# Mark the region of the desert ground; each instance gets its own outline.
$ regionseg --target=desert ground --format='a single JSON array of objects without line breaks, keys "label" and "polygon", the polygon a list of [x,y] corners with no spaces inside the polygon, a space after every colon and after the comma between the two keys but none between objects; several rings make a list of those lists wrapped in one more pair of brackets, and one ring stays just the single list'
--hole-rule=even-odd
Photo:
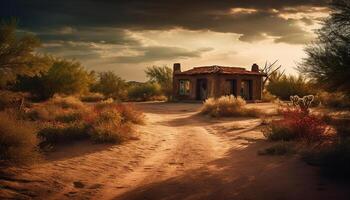
[{"label": "desert ground", "polygon": [[[0,177],[0,198],[27,199],[139,199],[147,200],[160,199],[172,200],[189,199],[233,199],[237,200],[274,199],[282,200],[287,199],[349,199],[350,191],[349,185],[336,183],[320,176],[317,168],[308,165],[301,161],[298,155],[280,156],[261,156],[256,152],[272,145],[263,136],[260,130],[261,119],[253,118],[234,118],[212,119],[208,117],[197,115],[201,104],[189,103],[153,103],[137,103],[138,108],[144,112],[146,117],[146,123],[137,127],[139,138],[120,145],[92,144],[88,142],[81,142],[59,147],[53,152],[47,154],[44,162],[33,166],[8,168]],[[276,107],[272,104],[249,104],[272,112]]]}]

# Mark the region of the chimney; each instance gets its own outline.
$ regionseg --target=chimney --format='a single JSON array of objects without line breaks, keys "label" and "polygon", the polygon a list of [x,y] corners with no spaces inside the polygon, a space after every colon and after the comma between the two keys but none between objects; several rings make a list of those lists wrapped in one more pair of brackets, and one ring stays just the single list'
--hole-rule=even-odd
[{"label": "chimney", "polygon": [[251,71],[254,72],[259,72],[259,66],[255,63],[254,63],[251,68]]},{"label": "chimney", "polygon": [[181,72],[181,64],[179,63],[174,63],[173,68],[173,72],[176,73]]}]

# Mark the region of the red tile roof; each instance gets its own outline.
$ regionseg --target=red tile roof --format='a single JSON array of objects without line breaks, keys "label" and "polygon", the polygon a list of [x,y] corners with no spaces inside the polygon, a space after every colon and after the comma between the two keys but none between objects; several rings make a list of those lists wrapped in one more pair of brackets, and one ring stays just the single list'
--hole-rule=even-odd
[{"label": "red tile roof", "polygon": [[189,75],[204,74],[218,73],[219,74],[233,74],[252,75],[259,75],[264,76],[264,74],[262,73],[250,71],[248,71],[244,68],[236,67],[229,67],[213,65],[214,66],[209,66],[195,67],[192,69],[178,73],[177,74]]}]

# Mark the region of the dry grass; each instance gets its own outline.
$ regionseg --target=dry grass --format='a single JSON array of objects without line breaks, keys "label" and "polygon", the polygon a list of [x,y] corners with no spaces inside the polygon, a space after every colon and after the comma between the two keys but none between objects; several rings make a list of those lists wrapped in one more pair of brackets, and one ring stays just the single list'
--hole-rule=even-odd
[{"label": "dry grass", "polygon": [[18,163],[25,163],[29,162],[34,161],[40,157],[39,153],[37,148],[38,140],[36,136],[36,130],[34,126],[27,122],[20,120],[16,119],[9,114],[10,113],[2,112],[0,114],[0,160],[3,161]]},{"label": "dry grass", "polygon": [[237,97],[237,98],[231,95],[229,96],[223,96],[217,99],[211,98],[207,99],[202,107],[201,112],[203,114],[209,115],[213,117],[257,117],[261,115],[262,113],[259,109],[253,108],[247,108],[246,106],[246,102],[241,97]]},{"label": "dry grass", "polygon": [[106,98],[103,94],[99,93],[87,93],[89,94],[82,95],[80,98],[81,101],[86,102],[99,102],[105,100]]},{"label": "dry grass", "polygon": [[72,97],[56,97],[44,103],[37,105],[26,115],[31,119],[37,122],[43,122],[39,125],[40,129],[39,134],[43,144],[56,144],[85,139],[90,139],[96,142],[110,142],[119,143],[133,137],[134,130],[133,127],[134,124],[142,124],[144,116],[131,104],[126,104],[114,103],[114,99],[108,99],[100,102],[94,105],[89,106],[82,103],[79,99]]}]

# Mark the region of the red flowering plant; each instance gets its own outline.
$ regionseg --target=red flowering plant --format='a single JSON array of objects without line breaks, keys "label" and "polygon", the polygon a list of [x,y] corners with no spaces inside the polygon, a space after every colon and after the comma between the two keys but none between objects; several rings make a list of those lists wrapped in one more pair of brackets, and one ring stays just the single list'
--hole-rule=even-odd
[{"label": "red flowering plant", "polygon": [[311,114],[309,108],[313,100],[313,96],[309,95],[302,98],[300,98],[297,96],[292,96],[291,99],[293,106],[288,106],[279,110],[283,117],[282,119],[272,121],[268,128],[264,131],[264,135],[271,140],[281,140],[304,139],[308,141],[308,142],[320,140],[323,137],[327,127],[326,124],[319,116]]}]

